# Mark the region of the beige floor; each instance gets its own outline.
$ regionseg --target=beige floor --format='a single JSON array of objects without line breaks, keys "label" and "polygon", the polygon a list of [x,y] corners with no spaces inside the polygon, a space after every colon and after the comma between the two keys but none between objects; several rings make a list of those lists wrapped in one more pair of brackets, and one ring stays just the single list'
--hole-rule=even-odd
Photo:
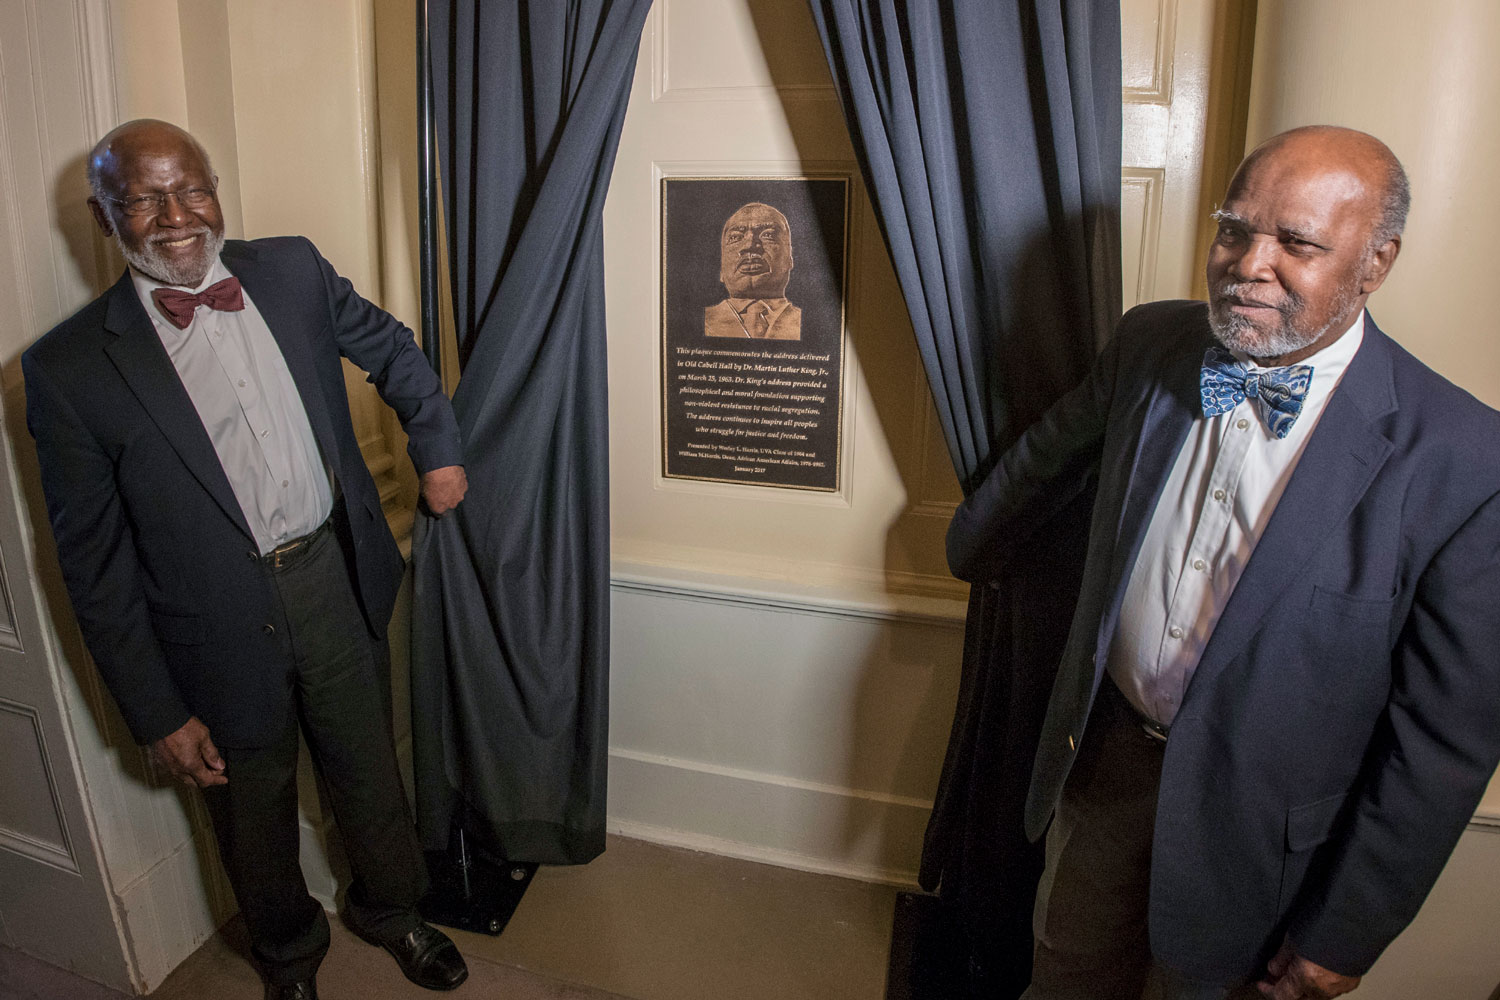
[{"label": "beige floor", "polygon": [[642,1000],[876,1000],[882,997],[896,888],[800,872],[612,837],[604,855],[585,867],[541,868],[503,936],[456,933],[462,951]]},{"label": "beige floor", "polygon": [[[611,837],[606,853],[587,867],[541,869],[501,937],[452,932],[465,955],[619,995],[624,1000],[882,1000],[896,889]],[[253,1000],[261,991],[232,924],[228,935],[217,935],[177,970],[157,992],[165,1000]],[[332,1000],[354,986],[363,1000],[435,995],[406,984],[388,961],[335,924],[335,942],[320,978],[320,992]],[[123,997],[14,952],[0,948],[0,1000],[100,1000]],[[529,983],[530,993],[507,985],[505,968],[478,970],[455,995],[575,997],[566,986]]]}]

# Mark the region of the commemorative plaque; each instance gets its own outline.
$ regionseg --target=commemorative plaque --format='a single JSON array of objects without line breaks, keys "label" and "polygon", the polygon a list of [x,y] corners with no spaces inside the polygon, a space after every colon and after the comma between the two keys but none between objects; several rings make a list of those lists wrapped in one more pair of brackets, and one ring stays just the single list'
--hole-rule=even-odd
[{"label": "commemorative plaque", "polygon": [[848,178],[672,178],[662,180],[662,412],[664,476],[673,478],[832,492],[840,487],[848,194]]}]

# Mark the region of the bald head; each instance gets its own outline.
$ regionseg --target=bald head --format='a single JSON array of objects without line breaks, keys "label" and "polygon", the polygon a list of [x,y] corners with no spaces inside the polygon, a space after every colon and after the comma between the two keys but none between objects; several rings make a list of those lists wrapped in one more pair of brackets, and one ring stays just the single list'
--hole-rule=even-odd
[{"label": "bald head", "polygon": [[198,158],[205,173],[214,176],[209,154],[190,133],[171,123],[154,119],[136,119],[117,126],[98,141],[89,155],[87,167],[87,178],[93,196],[97,199],[116,196],[118,192],[110,187],[110,182],[118,180],[123,160],[153,149],[185,148]]},{"label": "bald head", "polygon": [[1376,200],[1371,239],[1378,243],[1400,238],[1403,233],[1410,204],[1410,185],[1405,171],[1399,160],[1385,143],[1370,134],[1350,128],[1327,125],[1308,125],[1286,131],[1267,139],[1248,154],[1236,174],[1236,180],[1266,156],[1299,157],[1308,162],[1320,162],[1356,172]]}]

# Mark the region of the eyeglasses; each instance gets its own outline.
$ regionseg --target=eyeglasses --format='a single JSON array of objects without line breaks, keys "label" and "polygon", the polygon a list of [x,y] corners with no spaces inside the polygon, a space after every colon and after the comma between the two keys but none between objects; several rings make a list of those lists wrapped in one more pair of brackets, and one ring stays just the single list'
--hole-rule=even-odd
[{"label": "eyeglasses", "polygon": [[189,209],[197,209],[206,207],[215,201],[215,189],[211,187],[192,187],[170,192],[135,195],[125,199],[119,199],[106,197],[106,200],[119,205],[126,216],[143,216],[159,214],[165,206],[167,197],[174,197],[182,207]]}]

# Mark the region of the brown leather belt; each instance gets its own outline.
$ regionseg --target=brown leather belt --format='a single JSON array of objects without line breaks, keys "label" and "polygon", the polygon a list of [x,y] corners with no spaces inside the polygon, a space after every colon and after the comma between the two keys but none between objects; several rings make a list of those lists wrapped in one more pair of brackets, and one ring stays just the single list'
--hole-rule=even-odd
[{"label": "brown leather belt", "polygon": [[331,528],[331,516],[310,533],[282,544],[260,557],[262,562],[273,570],[279,570],[289,564],[293,557],[306,548],[316,539]]}]

